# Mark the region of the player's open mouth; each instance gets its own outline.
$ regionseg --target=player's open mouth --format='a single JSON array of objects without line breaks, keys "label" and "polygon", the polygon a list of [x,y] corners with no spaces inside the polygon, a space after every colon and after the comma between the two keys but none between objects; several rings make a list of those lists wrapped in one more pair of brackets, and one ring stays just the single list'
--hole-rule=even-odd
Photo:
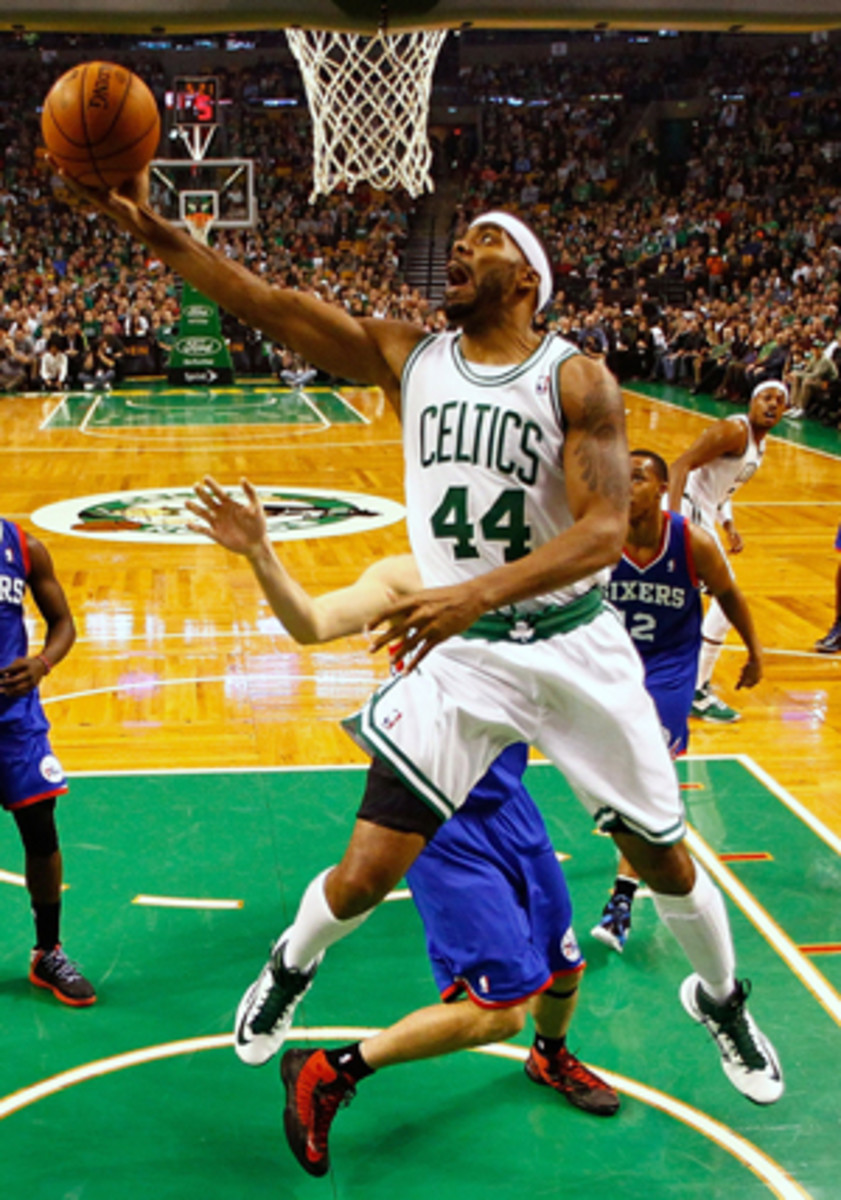
[{"label": "player's open mouth", "polygon": [[455,260],[451,260],[447,265],[447,286],[448,290],[461,287],[471,282],[471,276],[469,272],[462,264]]}]

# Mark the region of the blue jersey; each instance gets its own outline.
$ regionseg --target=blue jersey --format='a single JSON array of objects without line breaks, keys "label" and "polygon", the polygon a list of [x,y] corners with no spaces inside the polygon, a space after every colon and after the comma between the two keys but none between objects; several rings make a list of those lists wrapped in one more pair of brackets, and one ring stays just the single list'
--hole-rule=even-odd
[{"label": "blue jersey", "polygon": [[612,573],[606,596],[622,614],[628,630],[643,661],[646,687],[654,699],[673,754],[685,749],[688,736],[687,720],[694,693],[701,640],[702,606],[699,583],[692,555],[689,523],[685,518],[669,511],[664,527],[661,547],[651,563],[640,565],[625,553]]},{"label": "blue jersey", "polygon": [[[0,671],[28,653],[28,638],[24,618],[24,600],[30,568],[30,559],[25,533],[15,524],[0,518]],[[49,726],[39,700],[37,688],[25,696],[12,699],[0,695],[0,731],[5,736],[23,736],[47,730]]]}]

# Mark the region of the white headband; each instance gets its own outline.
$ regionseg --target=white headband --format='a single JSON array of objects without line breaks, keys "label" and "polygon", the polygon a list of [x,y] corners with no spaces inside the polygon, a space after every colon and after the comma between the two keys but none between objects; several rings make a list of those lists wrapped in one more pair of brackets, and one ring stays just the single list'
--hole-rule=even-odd
[{"label": "white headband", "polygon": [[751,400],[764,390],[769,389],[779,390],[783,393],[787,404],[789,399],[789,390],[787,386],[784,382],[777,380],[767,380],[756,385],[751,394]]},{"label": "white headband", "polygon": [[471,222],[469,228],[484,224],[493,224],[503,229],[517,245],[528,263],[540,276],[536,310],[541,311],[553,296],[553,272],[546,252],[540,241],[527,224],[512,214],[502,211],[492,211],[480,215]]}]

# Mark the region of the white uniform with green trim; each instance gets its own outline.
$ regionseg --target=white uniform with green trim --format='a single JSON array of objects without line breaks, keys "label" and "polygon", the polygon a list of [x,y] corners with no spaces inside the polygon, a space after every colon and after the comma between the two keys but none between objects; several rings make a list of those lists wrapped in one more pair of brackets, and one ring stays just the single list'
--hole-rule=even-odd
[{"label": "white uniform with green trim", "polygon": [[[433,649],[416,671],[388,682],[346,726],[367,751],[379,755],[441,816],[451,815],[506,744],[529,741],[558,766],[597,821],[608,829],[618,813],[627,825],[653,841],[673,842],[684,834],[683,814],[675,774],[665,746],[653,703],[644,688],[642,664],[618,616],[602,604],[601,575],[483,617],[469,631]],[[548,335],[528,361],[510,368],[485,369],[463,360],[457,332],[423,339],[406,362],[402,384],[406,497],[410,540],[425,586],[454,585],[524,555],[572,525],[562,463],[564,432],[558,392],[558,368],[577,348],[555,335]]]},{"label": "white uniform with green trim", "polygon": [[695,524],[699,524],[711,533],[724,553],[717,533],[716,522],[732,519],[732,498],[736,491],[754,475],[761,465],[765,447],[764,443],[757,444],[749,418],[744,414],[738,414],[726,419],[734,424],[745,425],[747,434],[745,450],[740,455],[720,455],[711,461],[691,471],[688,476],[681,505],[681,513]]}]

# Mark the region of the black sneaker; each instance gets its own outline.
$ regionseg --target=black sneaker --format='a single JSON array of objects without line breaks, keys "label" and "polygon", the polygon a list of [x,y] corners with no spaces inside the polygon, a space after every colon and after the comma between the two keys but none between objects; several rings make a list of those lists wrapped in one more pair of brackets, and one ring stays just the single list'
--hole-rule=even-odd
[{"label": "black sneaker", "polygon": [[599,922],[591,931],[591,936],[621,954],[631,929],[631,911],[632,899],[624,894],[620,893],[613,895],[606,905]]},{"label": "black sneaker", "polygon": [[275,945],[269,960],[256,980],[243,995],[237,1010],[235,1025],[235,1050],[240,1060],[251,1066],[263,1065],[279,1050],[288,1034],[295,1008],[311,986],[323,954],[319,955],[308,971],[285,967],[283,960],[285,933]]},{"label": "black sneaker", "polygon": [[718,1046],[723,1070],[735,1087],[756,1104],[769,1105],[779,1100],[784,1090],[782,1071],[773,1046],[758,1028],[745,1007],[750,990],[750,981],[737,982],[734,991],[725,1003],[716,1003],[705,991],[697,974],[685,978],[680,990],[680,999],[687,1013],[696,1021],[705,1025]]},{"label": "black sneaker", "polygon": [[31,955],[29,975],[30,982],[39,987],[52,991],[56,998],[70,1006],[82,1007],[92,1005],[96,1000],[96,994],[92,985],[81,973],[77,965],[68,958],[59,944],[52,950],[34,949]]},{"label": "black sneaker", "polygon": [[534,1082],[551,1087],[565,1097],[573,1106],[595,1115],[608,1116],[615,1114],[620,1103],[618,1094],[602,1079],[588,1068],[564,1047],[556,1057],[547,1058],[532,1045],[525,1067],[525,1072]]},{"label": "black sneaker", "polygon": [[815,644],[814,648],[818,653],[831,654],[841,651],[841,622],[836,622],[823,638],[819,639]]},{"label": "black sneaker", "polygon": [[331,1066],[323,1050],[290,1049],[284,1054],[280,1066],[281,1079],[286,1089],[287,1102],[284,1114],[284,1127],[291,1150],[305,1171],[314,1176],[323,1176],[328,1172],[330,1165],[328,1139],[330,1127],[339,1108],[348,1105],[357,1093],[353,1082]]}]

